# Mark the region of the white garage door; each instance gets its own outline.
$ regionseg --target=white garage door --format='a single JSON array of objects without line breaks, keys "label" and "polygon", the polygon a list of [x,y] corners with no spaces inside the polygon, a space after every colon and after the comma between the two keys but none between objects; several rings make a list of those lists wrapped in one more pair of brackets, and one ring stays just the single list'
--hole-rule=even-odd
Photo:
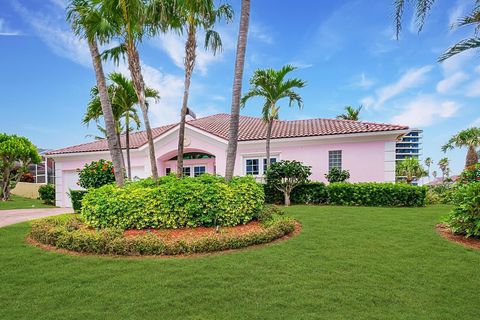
[{"label": "white garage door", "polygon": [[72,207],[70,198],[68,195],[69,190],[81,190],[82,188],[77,184],[78,180],[78,173],[74,170],[70,171],[63,171],[62,175],[63,175],[64,196],[63,194],[64,203],[63,201],[65,207]]}]

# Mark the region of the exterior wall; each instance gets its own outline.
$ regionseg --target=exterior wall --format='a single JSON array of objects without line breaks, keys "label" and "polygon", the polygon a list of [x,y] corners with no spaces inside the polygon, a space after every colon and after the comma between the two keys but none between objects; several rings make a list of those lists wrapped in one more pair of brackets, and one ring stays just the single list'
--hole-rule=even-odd
[{"label": "exterior wall", "polygon": [[18,182],[14,189],[11,190],[11,193],[20,196],[32,199],[35,199],[39,198],[39,194],[38,190],[41,186],[46,184],[44,183],[36,183]]}]

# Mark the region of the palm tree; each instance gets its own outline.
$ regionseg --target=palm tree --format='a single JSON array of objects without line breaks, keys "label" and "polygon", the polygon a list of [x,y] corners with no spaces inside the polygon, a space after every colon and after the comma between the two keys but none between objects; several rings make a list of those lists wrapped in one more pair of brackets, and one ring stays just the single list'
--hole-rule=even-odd
[{"label": "palm tree", "polygon": [[98,46],[98,42],[105,43],[113,36],[111,25],[101,15],[96,5],[90,0],[71,0],[67,10],[67,19],[71,24],[73,30],[76,35],[87,40],[95,72],[101,108],[104,115],[105,127],[107,134],[107,141],[114,168],[115,179],[118,186],[123,186],[124,182],[124,174],[122,164],[122,153],[120,143],[118,137],[115,133],[115,125],[112,108],[109,100],[106,82]]},{"label": "palm tree", "polygon": [[433,163],[433,161],[431,157],[427,157],[424,161],[425,165],[427,168],[427,174],[429,181],[430,179],[430,167]]},{"label": "palm tree", "polygon": [[233,11],[230,5],[221,5],[216,9],[212,0],[185,0],[182,5],[178,8],[179,13],[178,15],[183,27],[181,31],[187,33],[187,40],[185,44],[185,51],[184,64],[185,70],[184,89],[184,93],[181,111],[178,146],[177,163],[177,176],[183,176],[183,159],[185,131],[186,120],[190,83],[195,64],[197,43],[196,36],[197,29],[200,28],[205,31],[205,49],[211,49],[215,56],[217,50],[222,50],[222,42],[220,36],[216,31],[212,29],[217,22],[221,19],[225,19],[228,24],[233,18]]},{"label": "palm tree", "polygon": [[440,159],[438,163],[438,165],[440,169],[442,172],[442,183],[445,179],[445,177],[448,177],[449,169],[449,162],[448,158],[444,157],[445,158]]},{"label": "palm tree", "polygon": [[[127,175],[131,180],[130,142],[130,131],[134,129],[139,129],[141,122],[135,107],[138,103],[138,98],[135,91],[132,80],[128,79],[123,75],[114,71],[108,76],[112,83],[108,86],[109,98],[112,103],[116,133],[119,139],[121,134],[125,132],[125,146],[127,158]],[[88,125],[90,121],[98,121],[103,115],[99,101],[98,90],[95,86],[92,90],[91,99],[88,104],[86,112],[83,119],[83,123]],[[154,89],[147,87],[145,91],[146,98],[150,98],[159,99],[158,91]],[[103,128],[97,124],[99,131],[104,132]],[[123,118],[124,124],[121,123]]]},{"label": "palm tree", "polygon": [[437,176],[437,171],[434,170],[432,173],[432,175],[434,178],[435,180]]},{"label": "palm tree", "polygon": [[446,144],[442,146],[442,151],[445,152],[452,149],[457,148],[467,147],[468,151],[466,156],[465,167],[468,167],[477,163],[478,163],[478,155],[476,150],[480,145],[480,127],[474,127],[461,131],[454,135]]},{"label": "palm tree", "polygon": [[288,98],[290,108],[295,101],[300,109],[304,105],[301,96],[292,89],[302,88],[307,84],[302,79],[294,78],[285,80],[285,76],[296,68],[290,65],[286,65],[279,70],[269,69],[263,69],[256,70],[250,82],[251,87],[247,93],[241,98],[241,105],[244,106],[249,99],[255,97],[261,97],[266,100],[262,109],[262,117],[267,127],[266,142],[266,160],[267,169],[270,164],[270,144],[272,129],[275,120],[279,118],[279,112],[280,106],[277,105],[278,101],[284,98]]},{"label": "palm tree", "polygon": [[[454,26],[458,27],[471,25],[475,26],[474,36],[472,37],[464,39],[447,49],[438,59],[441,62],[455,55],[468,50],[478,48],[480,47],[480,38],[477,33],[480,29],[480,1],[474,0],[475,5],[471,13],[461,18]],[[422,31],[425,21],[427,15],[436,0],[416,0],[412,1],[415,7],[415,20],[417,24],[419,32]],[[404,9],[407,1],[403,0],[395,0],[395,14],[396,32],[397,40],[402,28],[402,21]]]},{"label": "palm tree", "polygon": [[359,119],[359,114],[363,106],[359,106],[358,108],[355,108],[351,106],[345,106],[344,108],[346,112],[346,113],[338,115],[336,118],[340,120],[351,120],[358,121]]},{"label": "palm tree", "polygon": [[427,173],[420,163],[417,158],[410,157],[402,160],[397,163],[396,168],[396,172],[398,177],[405,177],[405,179],[408,184],[412,184],[414,179],[418,179],[427,175]]},{"label": "palm tree", "polygon": [[242,89],[242,85],[247,39],[249,26],[250,8],[250,0],[242,0],[241,5],[241,12],[239,32],[237,42],[235,66],[233,85],[231,110],[229,130],[229,138],[227,152],[225,177],[227,181],[231,180],[233,176],[238,142],[239,121],[240,109],[240,101]]}]

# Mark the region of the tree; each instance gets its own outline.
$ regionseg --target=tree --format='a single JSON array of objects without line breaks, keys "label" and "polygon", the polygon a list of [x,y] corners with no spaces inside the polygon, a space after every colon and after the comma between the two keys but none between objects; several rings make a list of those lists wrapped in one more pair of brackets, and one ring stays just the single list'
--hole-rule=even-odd
[{"label": "tree", "polygon": [[434,170],[432,173],[432,175],[434,178],[435,180],[437,176],[437,171]]},{"label": "tree", "polygon": [[211,49],[213,54],[222,49],[222,43],[220,35],[213,28],[216,23],[221,19],[225,19],[228,24],[233,18],[233,11],[230,5],[223,4],[216,9],[212,0],[185,0],[182,5],[178,8],[180,21],[182,26],[181,31],[187,33],[187,40],[185,44],[185,50],[184,65],[185,69],[184,90],[179,130],[178,150],[177,157],[177,176],[183,176],[183,160],[186,119],[191,78],[195,66],[197,42],[196,37],[197,29],[202,28],[205,32],[205,49]]},{"label": "tree", "polygon": [[22,174],[28,171],[28,165],[32,163],[34,164],[42,162],[36,147],[26,138],[15,135],[8,135],[0,132],[0,200],[5,201],[9,199],[10,195],[10,190],[14,188],[22,176]]},{"label": "tree", "polygon": [[445,152],[452,149],[457,148],[467,147],[468,151],[466,156],[465,167],[469,167],[478,163],[478,156],[476,148],[480,146],[480,127],[474,127],[459,132],[452,137],[446,144],[442,146],[442,151]]},{"label": "tree", "polygon": [[303,165],[301,162],[295,161],[284,160],[271,164],[266,173],[266,180],[267,184],[274,186],[277,190],[281,191],[284,195],[284,200],[285,206],[290,206],[290,195],[294,188],[297,186],[307,182],[308,178],[311,174],[311,167]]},{"label": "tree", "polygon": [[440,159],[438,163],[438,165],[439,167],[442,172],[442,183],[445,179],[446,176],[448,179],[449,171],[449,162],[448,158],[444,157],[445,158]]},{"label": "tree", "polygon": [[[131,180],[130,140],[130,131],[134,129],[139,129],[140,125],[140,120],[135,106],[138,104],[138,97],[135,91],[132,80],[128,79],[123,75],[114,71],[109,76],[111,83],[108,87],[109,97],[111,101],[115,124],[116,133],[120,141],[120,135],[125,132],[125,146],[127,158],[127,174]],[[100,101],[98,93],[98,88],[94,87],[91,91],[91,99],[88,104],[86,112],[83,119],[83,123],[88,125],[90,121],[98,121],[103,115],[100,105]],[[154,88],[145,87],[145,94],[146,98],[152,98],[156,100],[160,98],[158,92]],[[103,128],[97,124],[98,129],[103,133]],[[124,122],[122,125],[122,118]]]},{"label": "tree", "polygon": [[348,170],[343,170],[339,168],[335,167],[334,167],[329,170],[328,174],[325,174],[325,178],[326,178],[328,182],[332,183],[339,182],[344,182],[350,178],[350,174]]},{"label": "tree", "polygon": [[358,108],[355,108],[351,106],[345,106],[344,110],[345,108],[346,113],[338,115],[336,118],[340,120],[351,120],[358,121],[359,119],[359,114],[363,106],[359,106]]},{"label": "tree", "polygon": [[396,168],[396,172],[398,177],[405,177],[406,183],[410,184],[416,179],[418,179],[427,175],[427,173],[417,158],[409,157],[397,162]]},{"label": "tree", "polygon": [[425,165],[427,168],[427,174],[429,181],[430,179],[430,168],[433,163],[433,161],[431,157],[427,157],[424,161]]},{"label": "tree", "polygon": [[74,33],[80,37],[86,39],[89,47],[95,73],[102,111],[104,115],[106,134],[107,132],[107,143],[115,170],[115,180],[118,186],[124,185],[124,176],[122,164],[122,153],[119,139],[115,132],[115,125],[111,103],[109,102],[107,87],[99,50],[98,47],[98,41],[102,44],[110,40],[113,35],[114,29],[110,23],[102,17],[96,4],[91,0],[71,0],[67,10],[67,20],[71,23]]},{"label": "tree", "polygon": [[254,97],[262,97],[265,101],[262,110],[262,118],[266,125],[266,152],[267,170],[270,163],[270,143],[273,125],[275,120],[279,119],[279,112],[280,106],[277,105],[278,101],[284,98],[288,98],[290,108],[295,101],[300,109],[303,105],[303,101],[300,95],[293,90],[296,88],[302,88],[307,84],[302,79],[294,78],[285,80],[285,76],[297,68],[290,65],[286,65],[279,70],[269,69],[263,69],[256,70],[250,82],[251,87],[247,93],[242,97],[241,104],[243,107],[248,100]]},{"label": "tree", "polygon": [[249,25],[250,9],[250,0],[242,0],[241,5],[241,12],[239,32],[237,42],[235,66],[233,85],[231,109],[229,129],[229,138],[227,150],[226,167],[225,177],[227,181],[231,180],[233,176],[238,142],[239,121],[240,109],[240,104],[245,57]]},{"label": "tree", "polygon": [[[453,26],[458,27],[474,25],[475,27],[475,31],[474,36],[460,41],[446,50],[439,58],[438,61],[441,62],[455,55],[468,50],[478,48],[480,47],[480,39],[478,36],[478,32],[480,28],[480,1],[475,0],[473,10],[467,15],[459,19]],[[410,1],[414,4],[415,10],[414,14],[415,16],[415,20],[419,33],[423,29],[426,17],[434,3],[436,0],[416,0]],[[405,6],[408,1],[402,0],[395,0],[395,12],[396,34],[398,40],[402,27],[402,20]]]}]

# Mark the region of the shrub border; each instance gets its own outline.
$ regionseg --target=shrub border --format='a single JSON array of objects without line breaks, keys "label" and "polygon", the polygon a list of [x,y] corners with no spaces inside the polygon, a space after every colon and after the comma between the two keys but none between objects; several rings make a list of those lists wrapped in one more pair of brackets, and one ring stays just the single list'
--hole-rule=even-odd
[{"label": "shrub border", "polygon": [[[131,244],[136,241],[143,246],[146,243],[142,240],[148,240],[148,237],[156,237],[157,244],[161,242],[165,247],[170,246],[169,249],[175,249],[175,245],[183,249],[180,253],[173,250],[166,253],[156,254],[143,254],[136,251],[135,252],[127,251],[124,255],[117,252],[96,252],[72,250],[67,248],[56,246],[50,243],[45,243],[33,236],[32,231],[36,223],[50,220],[57,223],[57,225],[51,225],[44,236],[54,237],[57,242],[60,236],[68,236],[72,240],[71,234],[74,232],[65,228],[62,233],[58,227],[58,221],[51,217],[38,220],[32,223],[31,230],[26,237],[26,242],[43,250],[78,256],[90,256],[133,259],[138,258],[184,258],[211,255],[219,254],[237,251],[247,250],[251,248],[267,246],[293,237],[300,233],[302,226],[298,221],[284,219],[272,222],[261,231],[242,235],[242,237],[234,237],[206,238],[187,243],[183,241],[177,241],[170,243],[165,243],[161,239],[154,235],[129,236],[129,237],[122,236],[110,239],[123,242],[125,244]],[[200,247],[201,241],[209,242],[220,242],[228,247],[221,248],[209,247]],[[103,231],[87,231],[91,233],[99,234]],[[245,240],[248,242],[241,242]]]}]

